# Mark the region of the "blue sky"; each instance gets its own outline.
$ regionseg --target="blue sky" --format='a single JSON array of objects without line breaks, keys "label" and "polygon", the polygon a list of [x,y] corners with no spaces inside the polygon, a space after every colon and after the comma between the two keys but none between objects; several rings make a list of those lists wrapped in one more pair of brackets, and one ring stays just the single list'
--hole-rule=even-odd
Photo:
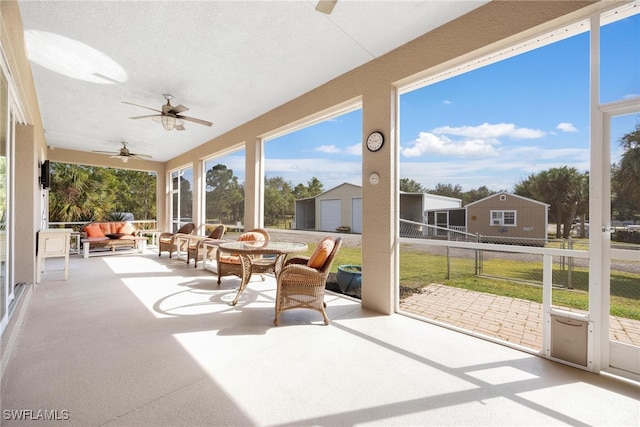
[{"label": "blue sky", "polygon": [[[553,167],[572,166],[581,171],[589,170],[589,34],[585,33],[401,95],[400,100],[400,177],[413,179],[427,188],[433,188],[438,183],[460,185],[465,191],[485,185],[492,190],[512,190],[515,184],[533,174]],[[266,142],[265,151],[267,177],[279,176],[295,185],[308,182],[312,177],[318,177],[326,190],[347,181],[361,185],[362,134],[360,109]],[[640,95],[640,14],[603,27],[601,46],[601,102],[608,102]],[[613,123],[612,157],[614,161],[620,156],[617,139],[634,128],[640,117],[634,115],[615,119]],[[225,157],[225,163],[244,181],[244,152]]]}]

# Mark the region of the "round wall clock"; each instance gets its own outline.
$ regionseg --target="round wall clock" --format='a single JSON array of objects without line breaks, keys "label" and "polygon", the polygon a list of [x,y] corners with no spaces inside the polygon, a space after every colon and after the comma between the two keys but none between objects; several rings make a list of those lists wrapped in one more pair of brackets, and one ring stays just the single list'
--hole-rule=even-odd
[{"label": "round wall clock", "polygon": [[373,131],[368,137],[366,141],[367,148],[372,152],[375,152],[381,149],[383,145],[384,141],[384,137],[382,133],[377,131]]}]

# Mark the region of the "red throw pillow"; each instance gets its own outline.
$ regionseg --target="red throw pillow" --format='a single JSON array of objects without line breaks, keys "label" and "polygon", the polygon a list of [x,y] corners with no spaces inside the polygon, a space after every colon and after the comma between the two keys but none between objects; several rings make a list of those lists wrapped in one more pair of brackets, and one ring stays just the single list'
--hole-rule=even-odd
[{"label": "red throw pillow", "polygon": [[307,266],[309,267],[318,269],[322,267],[333,250],[335,245],[335,243],[333,239],[329,237],[326,237],[319,243],[316,249],[312,255],[307,262]]},{"label": "red throw pillow", "polygon": [[89,238],[97,238],[106,237],[99,225],[95,225],[90,225],[86,226],[84,230]]}]

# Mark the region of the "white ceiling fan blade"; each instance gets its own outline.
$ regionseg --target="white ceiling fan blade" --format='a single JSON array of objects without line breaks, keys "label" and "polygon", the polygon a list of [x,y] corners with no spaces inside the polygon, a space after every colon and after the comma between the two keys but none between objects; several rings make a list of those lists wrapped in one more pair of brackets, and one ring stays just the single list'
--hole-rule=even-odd
[{"label": "white ceiling fan blade", "polygon": [[159,117],[163,115],[161,114],[156,114],[152,115],[146,115],[140,116],[128,117],[131,119],[141,119],[148,118]]},{"label": "white ceiling fan blade", "polygon": [[176,114],[178,114],[188,110],[190,109],[181,104],[174,106],[170,111],[169,109],[169,113]]},{"label": "white ceiling fan blade", "polygon": [[322,13],[327,14],[331,14],[331,13],[337,2],[337,0],[318,0],[315,10]]},{"label": "white ceiling fan blade", "polygon": [[125,101],[121,101],[122,103],[135,106],[138,107],[143,108],[161,113],[163,111],[152,108],[140,105]]},{"label": "white ceiling fan blade", "polygon": [[213,123],[205,120],[179,115],[181,116],[177,116],[177,118],[192,122],[203,125],[208,126],[212,126]]},{"label": "white ceiling fan blade", "polygon": [[107,154],[111,155],[118,154],[117,152],[109,151],[98,151],[94,150],[91,152],[99,154]]},{"label": "white ceiling fan blade", "polygon": [[135,158],[141,160],[153,159],[152,158],[152,156],[144,154],[130,154],[130,156],[128,157]]}]

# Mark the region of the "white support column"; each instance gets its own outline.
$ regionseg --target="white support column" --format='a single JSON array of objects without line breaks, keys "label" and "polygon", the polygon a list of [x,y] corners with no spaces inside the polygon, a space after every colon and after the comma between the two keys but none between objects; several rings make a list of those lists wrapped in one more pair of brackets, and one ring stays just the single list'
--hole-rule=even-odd
[{"label": "white support column", "polygon": [[[395,311],[397,290],[395,285],[398,281],[399,247],[397,243],[399,222],[397,138],[396,132],[397,112],[397,90],[392,86],[376,85],[367,90],[362,99],[363,114],[362,211],[367,213],[362,216],[362,249],[363,283],[361,297],[363,307],[385,314],[391,314]],[[385,142],[380,150],[372,152],[367,149],[365,142],[368,136],[375,131],[382,132]],[[374,173],[378,178],[370,179]]]},{"label": "white support column", "polygon": [[543,352],[546,358],[551,357],[551,320],[552,286],[553,256],[549,254],[545,254],[543,257],[543,331]]},{"label": "white support column", "polygon": [[192,195],[193,193],[192,208],[193,216],[192,220],[196,227],[195,235],[205,235],[205,230],[204,199],[205,190],[204,183],[205,180],[204,175],[204,168],[202,160],[197,160],[192,163],[193,177],[193,184]]},{"label": "white support column", "polygon": [[245,213],[244,224],[245,230],[249,230],[253,228],[264,226],[264,215],[263,211],[264,197],[264,157],[263,142],[260,138],[256,138],[253,143],[246,143],[245,157],[246,161],[245,186]]},{"label": "white support column", "polygon": [[608,352],[608,330],[609,308],[608,293],[605,288],[609,282],[610,268],[609,264],[610,230],[610,151],[608,142],[608,127],[603,124],[603,115],[599,109],[600,99],[600,19],[599,14],[591,17],[590,28],[590,130],[590,168],[589,191],[589,220],[590,224],[589,241],[589,319],[593,325],[593,339],[588,341],[589,353],[593,355],[592,366],[594,372],[599,372],[603,366],[603,358]]}]

